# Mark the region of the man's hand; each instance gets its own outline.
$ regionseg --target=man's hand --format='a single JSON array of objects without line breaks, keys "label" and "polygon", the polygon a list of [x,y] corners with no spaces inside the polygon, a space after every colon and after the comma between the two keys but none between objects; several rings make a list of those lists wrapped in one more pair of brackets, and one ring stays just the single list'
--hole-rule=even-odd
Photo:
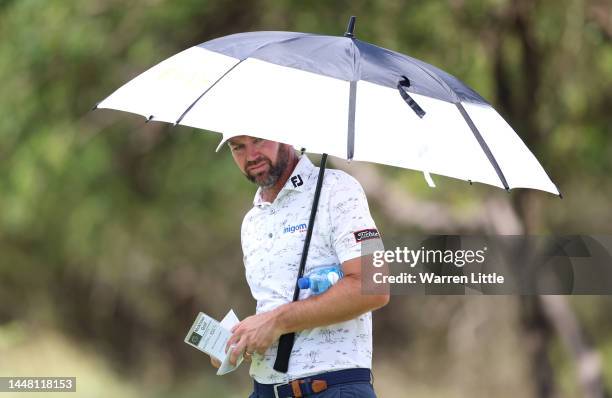
[{"label": "man's hand", "polygon": [[[278,324],[275,311],[271,311],[248,317],[233,327],[231,331],[233,334],[226,346],[226,352],[231,349],[230,356],[230,364],[235,365],[238,358],[241,354],[244,354],[244,359],[250,361],[251,355],[255,352],[263,355],[266,351],[280,336],[283,333]],[[232,350],[231,345],[235,345]]]},{"label": "man's hand", "polygon": [[[216,368],[218,369],[221,365],[221,362],[213,357],[211,355],[210,359],[211,365]],[[244,360],[246,363],[250,363],[251,361],[251,356],[246,355],[244,356]]]}]

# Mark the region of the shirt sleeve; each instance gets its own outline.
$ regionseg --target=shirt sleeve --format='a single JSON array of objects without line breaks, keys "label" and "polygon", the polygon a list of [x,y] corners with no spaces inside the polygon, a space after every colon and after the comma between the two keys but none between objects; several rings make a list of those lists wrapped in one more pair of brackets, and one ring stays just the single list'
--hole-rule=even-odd
[{"label": "shirt sleeve", "polygon": [[366,196],[359,182],[348,174],[343,173],[331,190],[329,201],[329,209],[331,220],[331,238],[333,247],[341,263],[351,259],[363,256],[382,249],[382,242],[379,233],[370,213]]}]

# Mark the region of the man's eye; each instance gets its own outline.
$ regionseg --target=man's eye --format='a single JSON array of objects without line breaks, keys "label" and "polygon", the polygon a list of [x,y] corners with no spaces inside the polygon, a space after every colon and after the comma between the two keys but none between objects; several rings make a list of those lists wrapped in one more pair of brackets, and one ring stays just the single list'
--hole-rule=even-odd
[{"label": "man's eye", "polygon": [[234,145],[231,149],[233,150],[231,151],[237,151],[243,149],[244,146],[242,145],[237,145],[235,147]]}]

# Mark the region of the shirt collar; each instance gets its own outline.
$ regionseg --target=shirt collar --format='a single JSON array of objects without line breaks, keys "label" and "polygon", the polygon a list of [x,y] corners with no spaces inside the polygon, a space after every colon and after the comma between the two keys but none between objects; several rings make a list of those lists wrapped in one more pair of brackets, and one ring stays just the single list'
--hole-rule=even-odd
[{"label": "shirt collar", "polygon": [[[307,184],[313,175],[316,168],[307,156],[304,154],[299,157],[298,161],[292,173],[279,193],[276,198],[277,199],[291,191],[296,191],[300,192],[304,190]],[[255,194],[253,202],[254,206],[263,206],[270,203],[264,201],[261,196],[262,187],[259,187]]]}]

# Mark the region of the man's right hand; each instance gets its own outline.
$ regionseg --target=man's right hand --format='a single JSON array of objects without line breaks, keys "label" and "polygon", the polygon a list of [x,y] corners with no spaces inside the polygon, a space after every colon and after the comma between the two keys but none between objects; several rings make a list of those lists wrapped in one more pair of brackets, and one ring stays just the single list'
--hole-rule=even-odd
[{"label": "man's right hand", "polygon": [[212,357],[210,357],[211,363],[213,367],[218,368],[220,367],[221,363],[221,362],[216,359]]}]

